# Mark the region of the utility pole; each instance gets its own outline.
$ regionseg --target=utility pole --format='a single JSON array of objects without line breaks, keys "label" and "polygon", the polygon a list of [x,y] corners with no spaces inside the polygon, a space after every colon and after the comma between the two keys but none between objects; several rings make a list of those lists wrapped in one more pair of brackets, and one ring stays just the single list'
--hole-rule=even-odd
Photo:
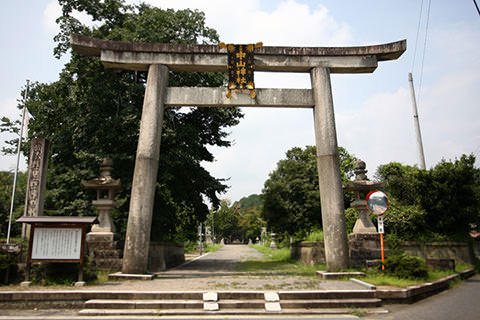
[{"label": "utility pole", "polygon": [[419,121],[417,106],[414,88],[413,81],[412,73],[408,73],[408,79],[410,83],[411,96],[413,108],[413,112],[414,122],[416,132],[417,142],[419,152],[420,160],[419,165],[420,169],[424,170],[426,169],[424,152]]}]

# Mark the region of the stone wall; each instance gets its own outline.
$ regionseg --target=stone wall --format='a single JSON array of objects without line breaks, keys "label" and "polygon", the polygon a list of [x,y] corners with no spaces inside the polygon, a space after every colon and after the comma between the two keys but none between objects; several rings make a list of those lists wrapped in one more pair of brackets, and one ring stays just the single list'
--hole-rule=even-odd
[{"label": "stone wall", "polygon": [[[452,259],[456,262],[471,263],[470,251],[467,243],[455,242],[435,242],[431,243],[419,242],[404,242],[401,247],[408,255],[420,257],[424,259]],[[377,242],[378,235],[372,235],[362,237],[357,235],[356,237],[350,237],[349,245],[350,247],[350,260],[352,267],[364,267],[366,264],[366,260],[380,259],[380,241]],[[306,265],[325,264],[324,242],[298,242],[291,245],[291,259],[298,260]],[[385,242],[385,253],[388,257],[388,244]]]},{"label": "stone wall", "polygon": [[410,241],[402,243],[402,248],[407,254],[420,257],[424,259],[429,259],[433,258],[440,259],[454,259],[456,262],[471,263],[472,261],[468,244],[460,242],[424,242]]},{"label": "stone wall", "polygon": [[293,243],[291,249],[291,260],[298,260],[304,264],[309,265],[321,264],[325,264],[325,257],[324,242],[309,242],[306,241],[302,242]]},{"label": "stone wall", "polygon": [[91,265],[94,270],[98,270],[117,271],[121,269],[123,249],[123,242],[119,240],[119,236],[112,233],[103,235],[101,234],[88,233],[86,238],[88,255],[90,259]]},{"label": "stone wall", "polygon": [[185,262],[184,247],[184,243],[162,242],[155,242],[151,241],[150,245],[148,261],[148,270],[152,272],[158,271],[162,271],[167,269],[181,264]]}]

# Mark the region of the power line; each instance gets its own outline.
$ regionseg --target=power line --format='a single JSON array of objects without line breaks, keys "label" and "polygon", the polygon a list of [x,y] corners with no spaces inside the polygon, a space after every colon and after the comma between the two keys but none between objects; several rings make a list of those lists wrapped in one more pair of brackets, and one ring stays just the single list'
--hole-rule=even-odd
[{"label": "power line", "polygon": [[419,96],[418,101],[420,101],[422,86],[423,78],[424,60],[425,62],[426,49],[428,32],[429,22],[430,12],[431,4],[431,0],[429,0],[427,12],[427,17],[425,29],[425,33],[423,51],[422,60],[420,72],[419,92]]},{"label": "power line", "polygon": [[479,15],[480,15],[480,10],[478,4],[477,5],[476,0],[473,0],[473,2]]},{"label": "power line", "polygon": [[413,73],[414,66],[415,64],[417,48],[420,28],[421,24],[423,8],[423,0],[421,2],[420,12],[418,21],[416,39],[414,49],[412,66],[411,71]]}]

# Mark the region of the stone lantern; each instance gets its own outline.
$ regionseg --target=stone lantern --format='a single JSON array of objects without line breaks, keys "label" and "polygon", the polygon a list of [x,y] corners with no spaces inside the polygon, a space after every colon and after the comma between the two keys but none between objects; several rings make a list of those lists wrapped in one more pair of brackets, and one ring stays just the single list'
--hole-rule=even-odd
[{"label": "stone lantern", "polygon": [[92,226],[91,232],[87,234],[88,251],[94,267],[98,269],[111,270],[119,269],[121,265],[122,248],[119,242],[119,234],[116,233],[116,229],[111,214],[117,204],[114,198],[115,191],[122,189],[120,179],[112,179],[113,163],[113,159],[104,158],[100,168],[100,176],[91,180],[82,180],[81,183],[86,188],[96,190],[97,195],[97,199],[92,201],[92,205],[98,210],[99,214],[98,218],[99,223]]},{"label": "stone lantern", "polygon": [[378,189],[384,187],[384,183],[369,180],[366,175],[367,171],[365,162],[361,160],[357,160],[355,164],[354,171],[356,175],[355,180],[348,183],[344,189],[347,191],[353,191],[355,195],[355,200],[351,203],[351,207],[355,208],[358,213],[358,217],[353,229],[354,234],[358,233],[363,234],[377,233],[376,227],[375,227],[370,218],[366,205],[366,195],[370,192]]},{"label": "stone lantern", "polygon": [[349,235],[350,261],[352,267],[358,267],[365,266],[366,260],[374,260],[380,258],[379,238],[377,230],[370,217],[369,212],[366,206],[366,197],[369,192],[380,189],[384,187],[384,182],[372,181],[367,178],[366,162],[357,159],[354,169],[356,176],[354,181],[350,181],[344,188],[345,191],[353,191],[355,195],[355,200],[351,203],[351,207],[355,208],[359,214],[353,229],[353,233]]},{"label": "stone lantern", "polygon": [[100,168],[100,177],[89,180],[82,180],[82,184],[85,188],[96,190],[97,194],[97,199],[92,201],[92,205],[99,211],[99,218],[98,216],[99,224],[92,225],[92,233],[109,234],[113,235],[116,231],[111,214],[116,205],[114,198],[115,191],[121,189],[121,184],[120,179],[113,179],[111,175],[113,170],[113,159],[104,158]]}]

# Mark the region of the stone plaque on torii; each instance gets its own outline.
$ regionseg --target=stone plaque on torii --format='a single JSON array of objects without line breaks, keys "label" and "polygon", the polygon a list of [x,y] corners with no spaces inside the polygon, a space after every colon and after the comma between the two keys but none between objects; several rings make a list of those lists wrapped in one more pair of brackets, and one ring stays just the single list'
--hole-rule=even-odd
[{"label": "stone plaque on torii", "polygon": [[124,42],[97,39],[73,34],[70,40],[74,50],[81,54],[99,56],[105,67],[143,71],[148,71],[146,89],[142,113],[133,180],[122,272],[130,274],[146,273],[156,177],[157,173],[164,108],[175,106],[199,106],[284,107],[313,109],[322,214],[327,268],[332,271],[347,268],[349,257],[343,203],[343,198],[330,76],[331,73],[372,73],[381,61],[395,60],[400,57],[406,49],[406,40],[379,45],[356,47],[262,47],[255,50],[255,71],[297,72],[310,73],[312,89],[255,89],[256,95],[254,99],[247,93],[233,91],[229,99],[226,95],[228,88],[168,87],[168,71],[211,72],[227,72],[227,49],[214,45],[198,45]]}]

